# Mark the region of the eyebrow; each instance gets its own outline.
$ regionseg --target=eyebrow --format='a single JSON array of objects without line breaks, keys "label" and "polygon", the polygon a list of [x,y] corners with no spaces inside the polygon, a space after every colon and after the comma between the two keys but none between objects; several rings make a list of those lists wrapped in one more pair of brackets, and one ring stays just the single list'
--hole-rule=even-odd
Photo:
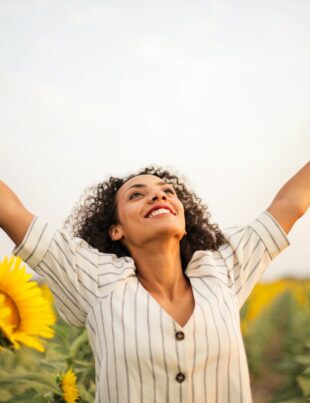
[{"label": "eyebrow", "polygon": [[[127,189],[130,190],[130,189],[135,187],[138,188],[143,188],[148,186],[144,184],[137,184],[133,185]],[[172,186],[170,184],[164,181],[161,181],[156,184],[157,185],[168,185]]]}]

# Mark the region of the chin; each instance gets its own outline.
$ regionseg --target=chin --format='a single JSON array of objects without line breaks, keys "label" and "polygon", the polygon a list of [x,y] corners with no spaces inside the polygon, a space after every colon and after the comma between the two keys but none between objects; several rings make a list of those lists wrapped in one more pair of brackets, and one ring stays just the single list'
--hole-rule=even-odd
[{"label": "chin", "polygon": [[160,229],[156,230],[158,231],[154,231],[155,234],[165,236],[168,238],[175,238],[182,239],[184,232],[183,230],[182,233],[179,229],[169,228],[164,228]]}]

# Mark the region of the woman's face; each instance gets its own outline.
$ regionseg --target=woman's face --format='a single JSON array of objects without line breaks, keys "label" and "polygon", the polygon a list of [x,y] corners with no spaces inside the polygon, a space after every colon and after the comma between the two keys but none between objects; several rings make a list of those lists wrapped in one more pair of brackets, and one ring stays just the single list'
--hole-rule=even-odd
[{"label": "woman's face", "polygon": [[[179,242],[183,237],[185,233],[185,224],[184,209],[181,202],[178,198],[173,186],[165,182],[159,177],[152,175],[139,175],[129,180],[121,186],[116,195],[117,211],[119,222],[110,227],[109,234],[113,240],[119,240],[124,243],[129,250],[131,245],[140,247],[154,240],[174,238]],[[161,206],[164,210],[158,210]]]}]

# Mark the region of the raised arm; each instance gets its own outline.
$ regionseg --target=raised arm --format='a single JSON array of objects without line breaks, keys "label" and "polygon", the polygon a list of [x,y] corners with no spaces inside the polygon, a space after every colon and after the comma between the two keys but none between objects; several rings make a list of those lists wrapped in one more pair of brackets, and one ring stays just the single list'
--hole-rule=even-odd
[{"label": "raised arm", "polygon": [[301,168],[289,181],[285,183],[283,187],[279,190],[271,204],[267,210],[279,223],[287,235],[290,230],[298,219],[303,215],[304,215],[310,205],[310,160],[306,165]]},{"label": "raised arm", "polygon": [[24,206],[21,201],[17,196],[4,182],[0,180],[0,225],[1,229],[3,229],[16,245],[19,245],[23,239],[34,217],[34,215],[27,210]]}]

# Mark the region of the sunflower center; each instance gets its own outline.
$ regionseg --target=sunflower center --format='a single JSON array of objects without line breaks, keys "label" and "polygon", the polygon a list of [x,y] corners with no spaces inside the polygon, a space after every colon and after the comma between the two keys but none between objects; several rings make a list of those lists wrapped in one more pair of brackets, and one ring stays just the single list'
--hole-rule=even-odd
[{"label": "sunflower center", "polygon": [[13,326],[16,328],[20,325],[21,319],[20,317],[18,308],[14,301],[9,295],[4,292],[0,290],[0,292],[5,298],[3,304],[4,306],[9,307],[11,311],[10,315],[6,318],[6,323]]}]

